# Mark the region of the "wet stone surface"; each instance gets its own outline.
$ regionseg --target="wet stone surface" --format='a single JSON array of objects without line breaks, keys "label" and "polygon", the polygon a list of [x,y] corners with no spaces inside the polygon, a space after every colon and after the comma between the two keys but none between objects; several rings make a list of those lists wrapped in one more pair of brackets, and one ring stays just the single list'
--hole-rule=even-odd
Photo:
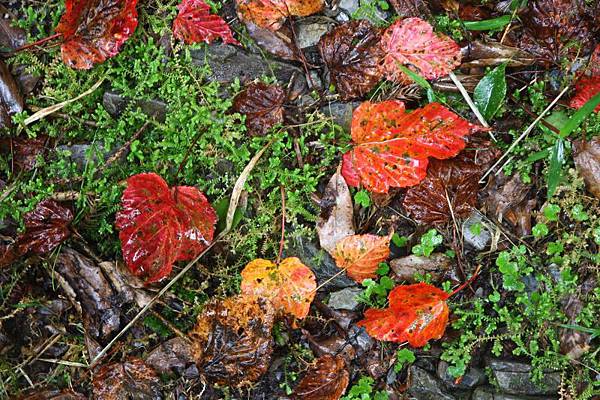
[{"label": "wet stone surface", "polygon": [[330,293],[330,298],[328,304],[331,308],[336,309],[355,310],[359,304],[356,298],[362,291],[360,288],[355,288],[349,287],[336,292]]},{"label": "wet stone surface", "polygon": [[492,359],[487,362],[494,378],[500,390],[508,394],[529,395],[555,395],[558,391],[560,380],[560,373],[545,372],[543,380],[539,386],[531,381],[530,376],[531,366],[527,364],[502,360]]}]

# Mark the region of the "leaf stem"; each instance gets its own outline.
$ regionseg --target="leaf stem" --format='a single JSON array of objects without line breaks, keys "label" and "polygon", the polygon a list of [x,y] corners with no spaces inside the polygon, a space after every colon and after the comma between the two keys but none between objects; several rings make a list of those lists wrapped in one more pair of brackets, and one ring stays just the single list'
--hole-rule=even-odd
[{"label": "leaf stem", "polygon": [[62,37],[62,33],[56,33],[54,34],[39,40],[22,46],[14,50],[10,53],[7,55],[10,57],[14,56],[17,53],[28,49],[32,47],[39,46],[49,41],[53,40],[57,38]]}]

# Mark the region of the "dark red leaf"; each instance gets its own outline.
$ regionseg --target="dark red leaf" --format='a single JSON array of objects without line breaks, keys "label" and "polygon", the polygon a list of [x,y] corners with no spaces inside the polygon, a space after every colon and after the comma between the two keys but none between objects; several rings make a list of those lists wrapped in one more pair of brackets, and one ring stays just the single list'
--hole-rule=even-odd
[{"label": "dark red leaf", "polygon": [[365,20],[347,22],[335,28],[321,38],[318,46],[321,55],[330,73],[331,81],[336,87],[341,99],[345,101],[350,99],[362,97],[372,90],[377,83],[381,80],[382,72],[380,65],[383,54],[380,44],[381,32]]},{"label": "dark red leaf", "polygon": [[338,400],[343,394],[349,382],[349,374],[343,357],[326,354],[316,360],[296,387],[292,395],[292,399],[299,400]]},{"label": "dark red leaf", "polygon": [[161,383],[159,378],[155,371],[147,365],[142,359],[132,358],[124,362],[108,364],[101,367],[99,371],[93,374],[93,389],[94,399],[99,400],[145,399],[158,399],[162,398],[161,389]]},{"label": "dark red leaf", "polygon": [[234,39],[230,28],[222,18],[217,15],[211,14],[210,6],[206,4],[203,0],[183,0],[178,6],[179,13],[173,23],[173,33],[175,37],[182,40],[188,44],[203,42],[210,43],[219,38],[225,43],[240,45],[238,41]]},{"label": "dark red leaf", "polygon": [[14,138],[9,137],[0,139],[0,152],[3,154],[11,155],[12,165],[14,172],[29,171],[35,167],[38,157],[43,155],[47,138],[41,136],[34,139],[20,137]]},{"label": "dark red leaf", "polygon": [[275,125],[283,122],[283,104],[285,100],[285,92],[278,85],[268,85],[261,82],[256,83],[252,83],[243,91],[235,97],[232,108],[233,110],[246,116],[246,126],[250,135],[255,136],[263,136]]},{"label": "dark red leaf", "polygon": [[190,260],[202,252],[213,238],[216,213],[202,193],[195,188],[182,186],[171,189],[161,177],[153,173],[133,175],[127,181],[127,187],[122,196],[122,210],[116,214],[116,227],[120,232],[119,236],[122,245],[123,257],[130,271],[135,275],[143,277],[149,283],[162,279],[170,273],[173,263],[178,260]]},{"label": "dark red leaf", "polygon": [[132,35],[138,24],[136,5],[138,0],[65,0],[66,10],[55,30],[63,35],[63,42],[61,48],[63,61],[70,67],[78,69],[89,69],[95,64],[104,62],[108,58],[115,56],[119,51],[123,43]]},{"label": "dark red leaf", "polygon": [[18,253],[23,254],[29,252],[33,252],[40,255],[50,252],[70,236],[69,225],[73,219],[73,215],[72,211],[53,200],[47,199],[39,202],[35,209],[24,216],[25,232],[18,237],[17,241]]}]

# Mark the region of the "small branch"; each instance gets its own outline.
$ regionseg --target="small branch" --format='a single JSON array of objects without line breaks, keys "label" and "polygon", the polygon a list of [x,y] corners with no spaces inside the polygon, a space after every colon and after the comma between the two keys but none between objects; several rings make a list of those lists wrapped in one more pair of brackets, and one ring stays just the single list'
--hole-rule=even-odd
[{"label": "small branch", "polygon": [[47,37],[31,43],[22,46],[16,49],[9,53],[8,52],[8,57],[12,57],[13,56],[17,53],[28,49],[37,46],[39,46],[49,41],[53,40],[62,36],[62,33],[57,33]]}]

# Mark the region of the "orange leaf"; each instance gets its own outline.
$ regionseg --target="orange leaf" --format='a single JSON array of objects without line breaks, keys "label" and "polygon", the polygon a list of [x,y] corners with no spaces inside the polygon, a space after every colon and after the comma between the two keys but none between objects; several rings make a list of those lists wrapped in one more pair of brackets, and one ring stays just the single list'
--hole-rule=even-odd
[{"label": "orange leaf", "polygon": [[385,309],[368,309],[365,313],[365,318],[356,325],[364,326],[369,334],[376,339],[395,342],[402,342],[407,341],[412,347],[423,347],[429,340],[441,338],[448,322],[449,310],[446,302],[449,294],[431,285],[424,283],[397,286],[389,294],[389,307]]},{"label": "orange leaf", "polygon": [[242,278],[241,291],[243,295],[253,295],[269,299],[278,310],[291,314],[300,319],[304,318],[308,314],[310,306],[316,292],[316,279],[314,273],[296,257],[285,258],[278,266],[266,259],[257,259],[250,262],[241,273]]},{"label": "orange leaf", "polygon": [[307,16],[319,12],[324,6],[323,0],[236,0],[237,11],[241,20],[245,22],[251,22],[260,27],[274,31],[278,30],[288,16]]},{"label": "orange leaf", "polygon": [[389,255],[389,243],[392,235],[383,237],[370,234],[354,235],[343,238],[337,244],[333,254],[336,264],[339,268],[344,269],[349,277],[360,283],[365,279],[376,277],[376,271],[380,263],[385,261]]},{"label": "orange leaf", "polygon": [[484,128],[471,124],[439,103],[430,103],[424,107],[407,113],[402,102],[395,100],[391,100],[378,103],[364,102],[354,112],[352,120],[352,137],[355,144],[354,148],[343,156],[342,174],[350,186],[362,185],[369,191],[379,193],[387,193],[390,187],[404,187],[416,185],[425,178],[429,157],[444,159],[453,157],[465,147],[464,137]]}]

